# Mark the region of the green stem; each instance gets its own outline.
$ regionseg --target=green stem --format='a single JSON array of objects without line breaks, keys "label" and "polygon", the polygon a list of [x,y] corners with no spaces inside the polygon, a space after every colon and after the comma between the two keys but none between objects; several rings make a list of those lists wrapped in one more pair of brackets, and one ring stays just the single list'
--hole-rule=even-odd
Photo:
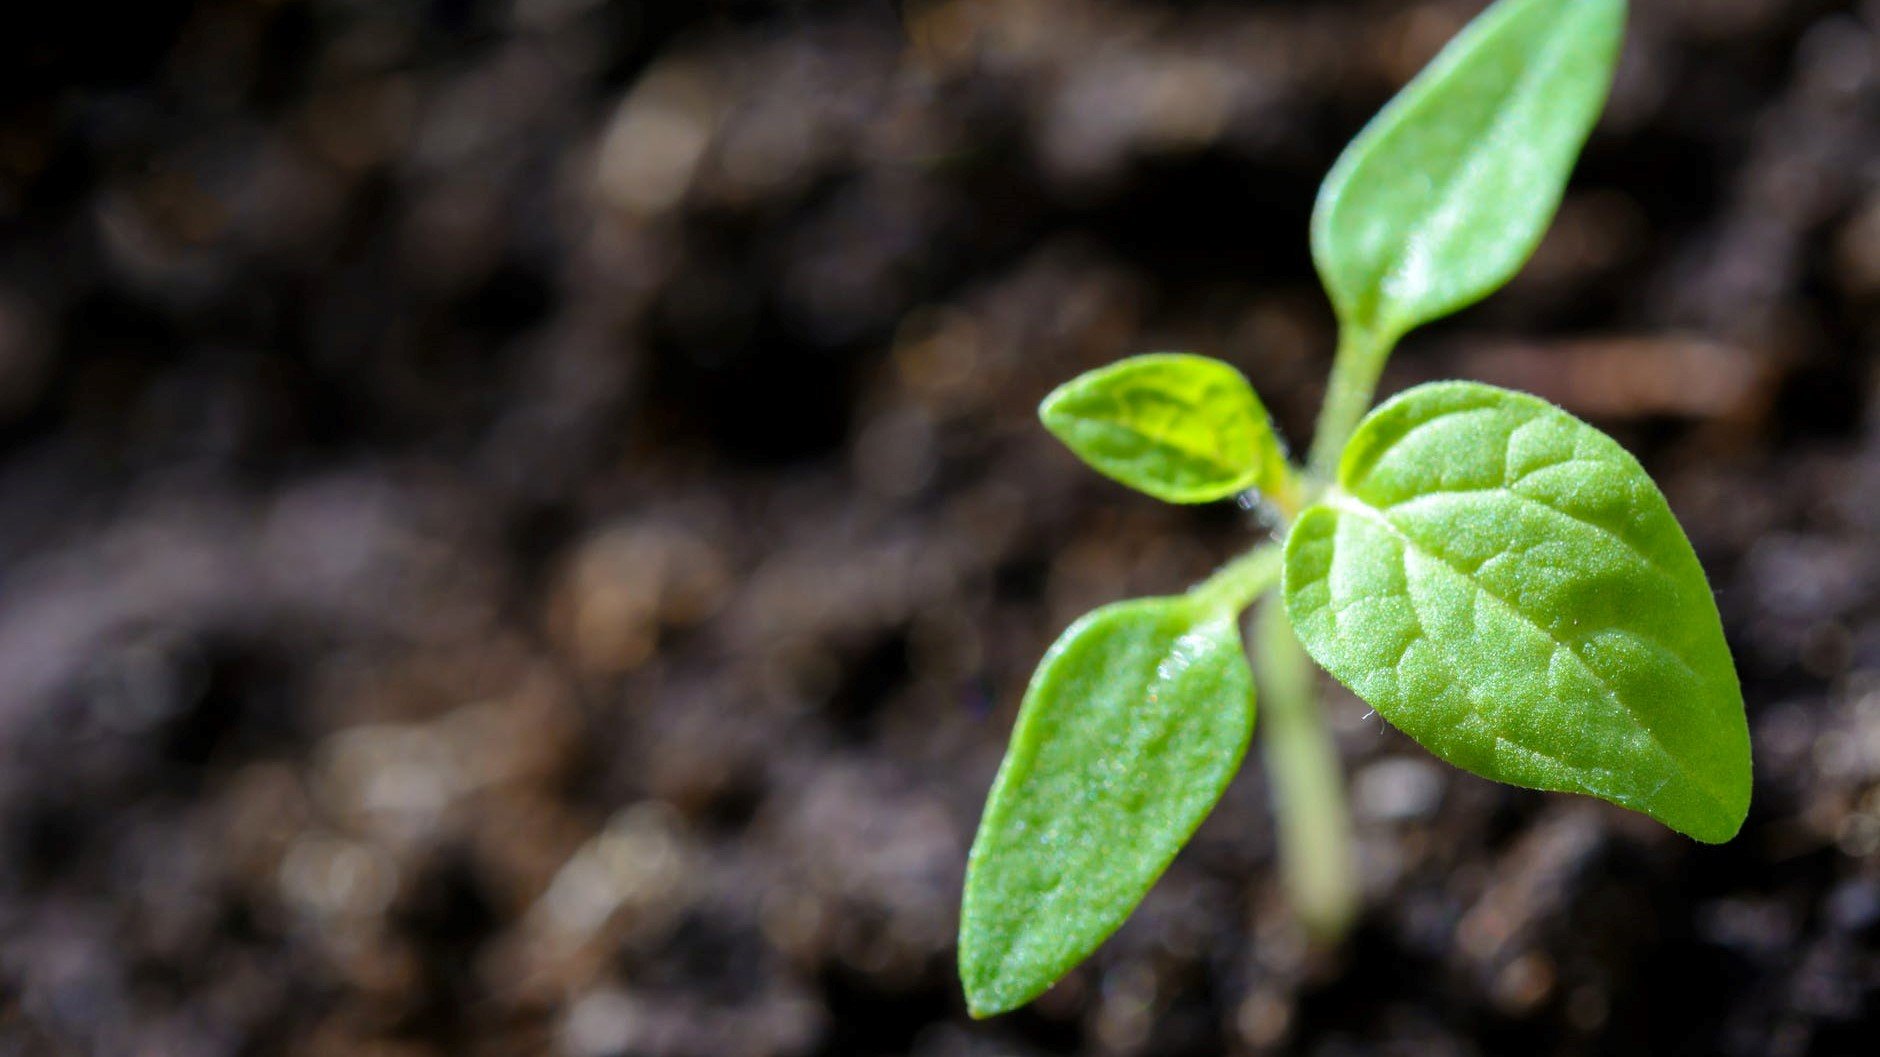
[{"label": "green stem", "polygon": [[[1352,825],[1338,752],[1318,700],[1316,668],[1299,643],[1279,598],[1268,598],[1255,613],[1251,654],[1259,695],[1261,748],[1273,796],[1282,882],[1290,903],[1309,936],[1321,942],[1335,942],[1347,932],[1360,910]],[[1398,335],[1343,329],[1309,458],[1308,471],[1318,483],[1333,480],[1342,451],[1371,405],[1380,374]],[[1283,559],[1279,544],[1261,545],[1227,564],[1189,593],[1204,605],[1244,610],[1279,581]],[[1300,503],[1300,481],[1287,478],[1282,517],[1289,523]]]},{"label": "green stem", "polygon": [[1281,570],[1282,553],[1279,544],[1270,543],[1258,546],[1223,565],[1206,580],[1190,589],[1189,595],[1202,605],[1238,614],[1278,582]]},{"label": "green stem", "polygon": [[1321,480],[1328,481],[1334,478],[1342,451],[1359,423],[1370,407],[1383,366],[1396,342],[1396,336],[1389,332],[1374,333],[1347,327],[1342,329],[1325,399],[1317,424],[1308,464],[1311,472]]},{"label": "green stem", "polygon": [[1260,606],[1255,616],[1252,655],[1258,688],[1262,753],[1271,787],[1278,828],[1279,858],[1283,884],[1296,914],[1312,938],[1331,943],[1347,932],[1359,909],[1351,823],[1337,750],[1319,705],[1314,666],[1298,642],[1279,598],[1270,598]]}]

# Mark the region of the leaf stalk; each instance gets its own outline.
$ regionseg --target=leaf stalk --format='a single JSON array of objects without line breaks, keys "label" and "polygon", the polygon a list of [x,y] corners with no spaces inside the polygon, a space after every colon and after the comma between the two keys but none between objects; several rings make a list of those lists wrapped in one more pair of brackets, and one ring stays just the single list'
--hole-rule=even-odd
[{"label": "leaf stalk", "polygon": [[1226,563],[1207,579],[1190,589],[1189,594],[1198,604],[1206,608],[1237,614],[1249,607],[1262,595],[1278,584],[1283,560],[1282,548],[1276,543],[1267,543],[1258,546]]},{"label": "leaf stalk", "polygon": [[1308,467],[1313,476],[1324,483],[1335,479],[1339,458],[1356,427],[1370,408],[1384,364],[1397,341],[1397,336],[1389,332],[1374,332],[1348,326],[1342,328],[1325,399],[1321,409],[1309,455]]}]

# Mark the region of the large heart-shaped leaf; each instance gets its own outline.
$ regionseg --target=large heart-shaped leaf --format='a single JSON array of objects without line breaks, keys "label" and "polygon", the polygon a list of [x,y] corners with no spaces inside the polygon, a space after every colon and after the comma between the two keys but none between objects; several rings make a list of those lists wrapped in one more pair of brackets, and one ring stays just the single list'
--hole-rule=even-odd
[{"label": "large heart-shaped leaf", "polygon": [[1572,165],[1605,101],[1623,31],[1625,0],[1500,0],[1463,31],[1349,146],[1325,180],[1313,217],[1312,244],[1317,267],[1344,325],[1389,340],[1480,299],[1507,282],[1532,253],[1555,212]]},{"label": "large heart-shaped leaf", "polygon": [[1073,624],[1048,651],[1027,691],[1008,752],[991,792],[969,860],[960,929],[960,971],[971,1012],[978,1017],[1006,1011],[1029,1002],[1086,957],[1124,921],[1222,794],[1245,754],[1254,721],[1253,686],[1233,610],[1189,597],[1134,600],[1100,608]]},{"label": "large heart-shaped leaf", "polygon": [[1382,405],[1359,426],[1340,463],[1337,490],[1298,519],[1287,542],[1283,594],[1296,631],[1313,658],[1395,725],[1445,760],[1480,775],[1532,788],[1586,793],[1641,811],[1699,840],[1718,843],[1735,835],[1745,818],[1750,792],[1750,747],[1740,689],[1704,573],[1662,495],[1635,460],[1606,435],[1537,398],[1480,384],[1456,382],[1421,386]]},{"label": "large heart-shaped leaf", "polygon": [[1136,356],[1084,374],[1055,389],[1040,406],[1040,417],[1047,428],[1093,468],[1118,481],[1170,503],[1198,503],[1223,499],[1251,488],[1273,488],[1287,474],[1284,457],[1265,410],[1245,378],[1227,363],[1191,354],[1161,353]]}]

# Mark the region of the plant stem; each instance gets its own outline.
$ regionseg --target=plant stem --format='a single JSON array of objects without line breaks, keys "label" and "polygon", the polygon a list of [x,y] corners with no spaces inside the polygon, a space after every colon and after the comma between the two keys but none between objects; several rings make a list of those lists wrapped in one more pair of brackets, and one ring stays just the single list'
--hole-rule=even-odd
[{"label": "plant stem", "polygon": [[1339,757],[1319,704],[1316,669],[1297,640],[1279,597],[1263,601],[1255,615],[1252,656],[1259,695],[1261,746],[1271,788],[1278,829],[1279,858],[1283,885],[1300,921],[1314,940],[1337,941],[1349,928],[1359,909],[1351,823]]},{"label": "plant stem", "polygon": [[1317,423],[1308,461],[1309,470],[1322,481],[1335,479],[1338,462],[1347,442],[1370,407],[1383,366],[1396,342],[1396,336],[1388,332],[1377,333],[1342,327],[1325,399]]},{"label": "plant stem", "polygon": [[1252,604],[1258,597],[1276,584],[1280,576],[1282,553],[1279,544],[1267,543],[1256,547],[1223,565],[1207,579],[1190,589],[1189,595],[1205,606],[1215,607],[1237,614]]},{"label": "plant stem", "polygon": [[[1311,939],[1333,943],[1346,933],[1360,910],[1352,828],[1339,756],[1319,702],[1316,668],[1300,645],[1279,598],[1267,598],[1255,612],[1251,654],[1259,696],[1261,749],[1273,797],[1282,883],[1292,907]],[[1317,482],[1332,481],[1345,445],[1371,405],[1382,368],[1397,338],[1393,332],[1372,333],[1351,328],[1343,329],[1309,457],[1308,471]],[[1279,544],[1265,544],[1228,563],[1189,593],[1203,604],[1245,609],[1278,582],[1284,558]],[[1283,520],[1290,522],[1300,503],[1300,480],[1290,477],[1280,498]]]}]

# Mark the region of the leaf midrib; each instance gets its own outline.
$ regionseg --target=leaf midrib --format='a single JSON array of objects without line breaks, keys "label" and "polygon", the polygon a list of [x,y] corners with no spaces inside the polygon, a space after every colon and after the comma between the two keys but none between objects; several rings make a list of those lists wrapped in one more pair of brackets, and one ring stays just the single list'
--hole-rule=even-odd
[{"label": "leaf midrib", "polygon": [[1649,570],[1676,584],[1677,577],[1671,570],[1613,529],[1538,498],[1521,493],[1505,485],[1495,485],[1478,488],[1442,489],[1423,492],[1374,508],[1383,514],[1405,508],[1426,500],[1456,499],[1477,496],[1501,495],[1525,505],[1537,507],[1560,516],[1571,522],[1588,528],[1636,558]]},{"label": "leaf midrib", "polygon": [[[1071,417],[1091,425],[1117,430],[1142,439],[1148,443],[1166,448],[1180,455],[1205,464],[1227,476],[1238,478],[1257,470],[1257,460],[1251,458],[1246,467],[1240,467],[1219,457],[1214,451],[1194,448],[1175,442],[1167,436],[1149,431],[1118,418],[1100,418],[1093,416],[1069,413]],[[1187,406],[1192,410],[1194,406],[1190,401]]]}]

